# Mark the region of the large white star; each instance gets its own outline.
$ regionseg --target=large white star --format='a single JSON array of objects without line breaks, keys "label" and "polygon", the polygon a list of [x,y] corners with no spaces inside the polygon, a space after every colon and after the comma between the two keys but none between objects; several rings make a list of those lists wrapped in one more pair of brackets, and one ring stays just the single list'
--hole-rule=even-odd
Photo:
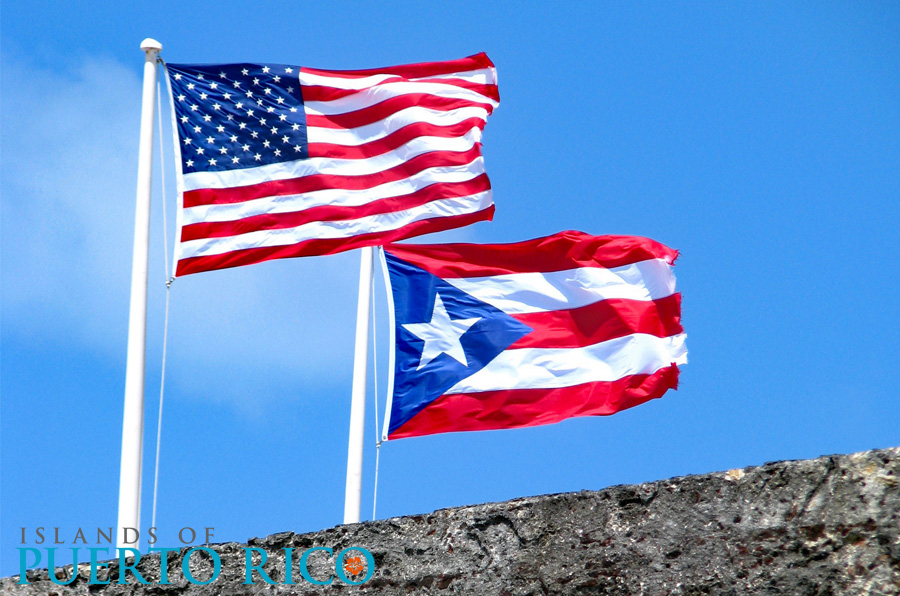
[{"label": "large white star", "polygon": [[430,322],[426,323],[405,324],[401,325],[408,331],[424,341],[425,343],[417,371],[444,352],[465,366],[468,366],[466,356],[460,340],[461,336],[473,325],[481,319],[481,317],[454,320],[450,319],[439,293],[437,293]]}]

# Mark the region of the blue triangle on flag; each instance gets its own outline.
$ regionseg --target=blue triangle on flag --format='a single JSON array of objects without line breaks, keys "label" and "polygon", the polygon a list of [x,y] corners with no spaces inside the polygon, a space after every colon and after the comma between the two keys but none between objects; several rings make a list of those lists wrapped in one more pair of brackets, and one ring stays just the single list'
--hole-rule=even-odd
[{"label": "blue triangle on flag", "polygon": [[[479,371],[509,346],[533,330],[499,309],[466,293],[440,278],[385,251],[394,304],[396,348],[393,394],[388,434],[392,433],[461,380]],[[426,349],[426,341],[411,331],[420,329],[416,325],[431,322],[443,313],[441,303],[450,321],[465,322],[462,326],[470,325],[458,339],[466,363],[461,362],[459,350],[436,354],[434,349]]]}]

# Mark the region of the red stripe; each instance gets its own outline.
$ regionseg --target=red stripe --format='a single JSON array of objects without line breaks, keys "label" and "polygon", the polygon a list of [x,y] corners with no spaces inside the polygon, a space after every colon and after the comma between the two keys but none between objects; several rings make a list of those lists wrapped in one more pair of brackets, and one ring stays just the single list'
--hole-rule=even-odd
[{"label": "red stripe", "polygon": [[404,109],[412,107],[422,107],[437,111],[449,111],[460,108],[469,107],[477,107],[485,109],[488,115],[493,112],[493,105],[486,103],[481,103],[463,99],[443,97],[430,94],[415,93],[392,97],[380,103],[358,110],[342,114],[328,115],[306,114],[308,127],[353,129],[380,121]]},{"label": "red stripe", "polygon": [[490,189],[490,183],[485,173],[471,180],[457,183],[436,183],[406,195],[377,200],[358,206],[342,206],[324,205],[295,212],[256,215],[233,221],[217,222],[203,222],[187,225],[182,228],[181,243],[199,239],[228,237],[257,231],[292,228],[315,221],[327,221],[350,220],[367,216],[400,211],[420,206],[432,201],[449,198],[470,196]]},{"label": "red stripe", "polygon": [[[457,79],[443,79],[427,81],[411,81],[400,78],[393,78],[384,80],[362,89],[348,89],[332,87],[321,85],[302,85],[301,91],[304,102],[328,102],[359,94],[366,93],[383,85],[398,83],[402,84],[422,82],[439,83],[466,89],[499,102],[499,93],[497,85],[476,83]],[[440,91],[434,90],[431,95],[440,96]]]},{"label": "red stripe", "polygon": [[651,239],[634,236],[593,236],[577,231],[565,231],[546,237],[517,243],[488,245],[464,244],[416,245],[393,245],[385,247],[387,251],[440,277],[447,278],[480,277],[508,274],[512,273],[561,271],[578,267],[616,267],[654,258],[659,258],[673,264],[678,255],[677,251]]},{"label": "red stripe", "polygon": [[472,431],[517,428],[555,423],[571,417],[610,415],[660,397],[669,389],[677,389],[679,371],[677,365],[673,364],[650,375],[633,375],[611,382],[599,382],[554,389],[521,389],[441,396],[388,436],[393,439],[449,432]]},{"label": "red stripe", "polygon": [[183,196],[184,207],[193,207],[202,205],[238,203],[259,198],[300,194],[319,190],[334,189],[361,190],[407,178],[425,169],[432,167],[464,165],[469,164],[481,155],[481,145],[477,144],[467,151],[459,152],[436,151],[422,154],[391,168],[373,174],[358,176],[341,176],[325,174],[315,174],[292,179],[264,182],[252,185],[214,189],[198,189],[185,192]]},{"label": "red stripe", "polygon": [[354,77],[362,77],[381,74],[394,74],[406,78],[415,78],[444,75],[464,72],[486,68],[495,66],[484,52],[464,58],[446,61],[418,63],[379,68],[356,70],[323,70],[303,67],[300,71],[325,76]]},{"label": "red stripe", "polygon": [[453,125],[443,126],[420,122],[407,125],[380,139],[367,143],[354,146],[326,143],[308,143],[309,157],[322,157],[340,159],[364,159],[388,153],[419,137],[457,138],[462,137],[474,129],[483,129],[485,122],[479,118],[470,118]]},{"label": "red stripe", "polygon": [[252,264],[274,259],[332,254],[343,251],[366,246],[374,246],[414,236],[456,228],[493,218],[494,205],[477,212],[418,221],[396,230],[377,232],[341,239],[317,239],[286,246],[247,249],[218,255],[186,258],[178,261],[176,272],[177,277],[200,272]]},{"label": "red stripe", "polygon": [[512,315],[517,320],[532,328],[532,332],[511,345],[508,349],[533,348],[573,348],[589,346],[600,342],[638,333],[653,335],[662,338],[682,333],[680,308],[681,294],[676,294],[653,301],[618,299],[605,300],[576,309]]}]

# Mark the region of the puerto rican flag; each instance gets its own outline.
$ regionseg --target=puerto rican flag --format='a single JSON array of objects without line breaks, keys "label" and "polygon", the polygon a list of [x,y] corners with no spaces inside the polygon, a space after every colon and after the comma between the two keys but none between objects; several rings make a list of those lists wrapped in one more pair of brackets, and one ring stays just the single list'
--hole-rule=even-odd
[{"label": "puerto rican flag", "polygon": [[384,265],[390,288],[392,331],[391,373],[383,439],[393,439],[447,432],[513,428],[555,423],[574,416],[608,415],[662,396],[669,389],[677,389],[679,365],[687,363],[686,337],[680,321],[680,294],[676,293],[672,267],[678,252],[648,238],[625,236],[594,236],[572,231],[514,244],[391,245],[384,248]]}]

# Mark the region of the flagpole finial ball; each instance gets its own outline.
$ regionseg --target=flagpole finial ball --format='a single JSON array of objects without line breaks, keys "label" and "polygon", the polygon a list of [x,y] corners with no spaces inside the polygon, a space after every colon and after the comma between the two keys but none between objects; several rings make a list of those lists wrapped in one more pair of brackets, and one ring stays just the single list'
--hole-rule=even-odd
[{"label": "flagpole finial ball", "polygon": [[151,38],[145,38],[141,43],[141,49],[147,52],[154,51],[158,52],[162,50],[162,46],[161,43]]}]

